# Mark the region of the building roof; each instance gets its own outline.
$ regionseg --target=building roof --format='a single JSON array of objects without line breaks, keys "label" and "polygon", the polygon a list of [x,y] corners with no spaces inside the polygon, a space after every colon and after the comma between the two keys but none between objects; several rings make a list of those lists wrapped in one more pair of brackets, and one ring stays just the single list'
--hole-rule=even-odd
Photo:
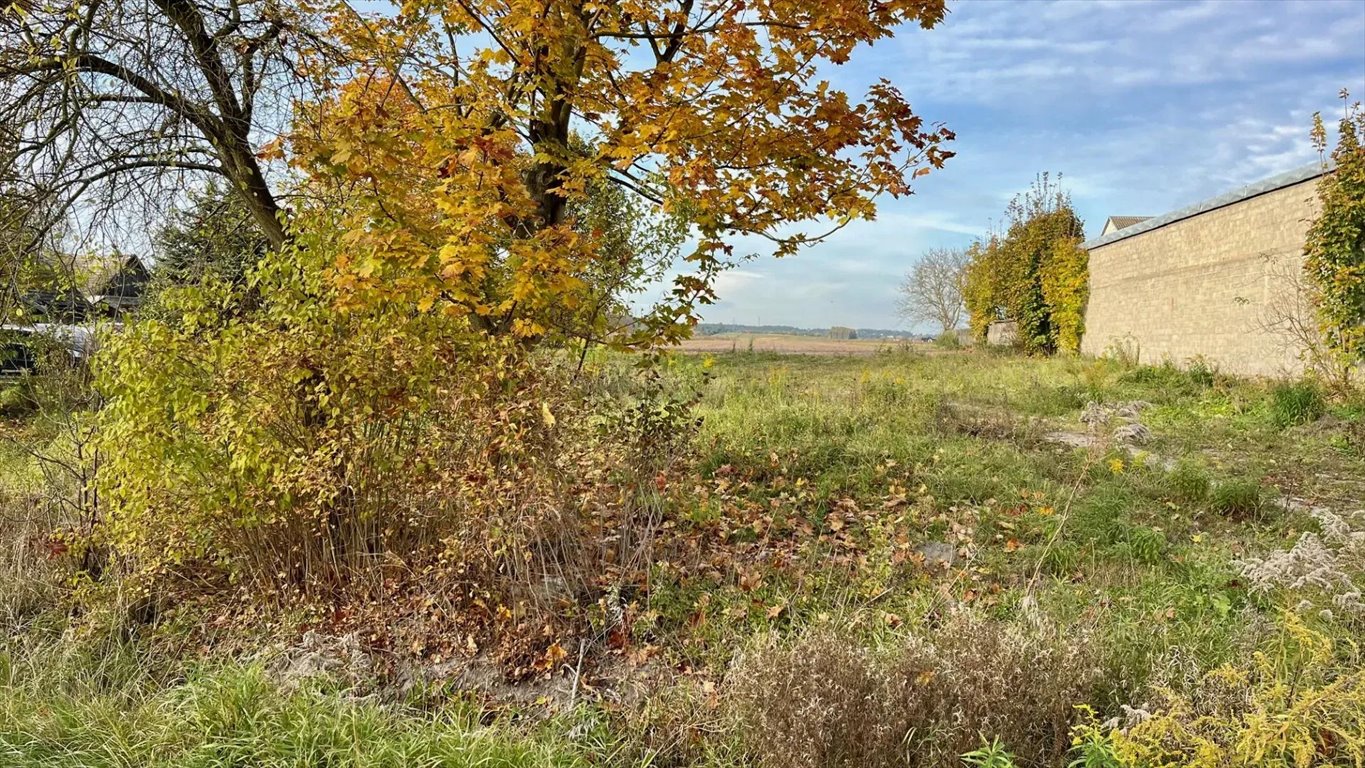
[{"label": "building roof", "polygon": [[1111,216],[1107,218],[1106,229],[1109,229],[1111,224],[1114,230],[1124,229],[1142,222],[1153,217],[1145,216]]},{"label": "building roof", "polygon": [[1093,249],[1210,211],[1319,177],[1334,169],[1330,164],[1314,163],[1239,188],[1192,205],[1162,215],[1147,219],[1125,228],[1083,243],[1082,248]]},{"label": "building roof", "polygon": [[140,298],[150,280],[150,274],[144,263],[136,256],[126,256],[121,262],[117,262],[94,279],[89,291],[93,296],[132,299]]},{"label": "building roof", "polygon": [[82,322],[90,316],[90,306],[85,297],[73,287],[64,289],[38,289],[25,292],[18,297],[19,302],[27,313],[36,317],[63,322]]}]

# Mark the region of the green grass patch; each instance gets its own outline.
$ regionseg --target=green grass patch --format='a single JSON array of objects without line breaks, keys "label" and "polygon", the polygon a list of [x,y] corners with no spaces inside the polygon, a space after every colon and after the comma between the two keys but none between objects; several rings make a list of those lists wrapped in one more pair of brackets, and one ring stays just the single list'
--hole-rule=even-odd
[{"label": "green grass patch", "polygon": [[61,679],[0,655],[0,763],[10,768],[196,768],[332,766],[338,768],[406,768],[410,766],[486,766],[493,768],[589,765],[566,744],[544,735],[518,733],[516,728],[481,726],[467,708],[452,707],[435,712],[408,710],[356,699],[310,684],[284,691],[259,666],[231,667],[194,672],[184,681],[163,686],[134,670],[109,670],[110,665],[136,664],[128,658],[109,657],[98,674]]},{"label": "green grass patch", "polygon": [[1223,516],[1235,519],[1260,519],[1268,511],[1269,495],[1258,481],[1246,478],[1234,478],[1219,483],[1212,489],[1209,505],[1211,510]]},{"label": "green grass patch", "polygon": [[1283,428],[1310,423],[1322,417],[1327,412],[1327,403],[1319,387],[1311,380],[1280,382],[1271,391],[1270,410],[1273,422],[1278,427]]}]

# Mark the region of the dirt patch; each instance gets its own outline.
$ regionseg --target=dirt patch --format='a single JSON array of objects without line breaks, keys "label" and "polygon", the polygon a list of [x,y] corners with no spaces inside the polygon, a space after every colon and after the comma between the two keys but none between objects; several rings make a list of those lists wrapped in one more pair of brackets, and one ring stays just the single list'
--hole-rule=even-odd
[{"label": "dirt patch", "polygon": [[1088,449],[1097,449],[1102,447],[1104,442],[1099,436],[1087,433],[1067,431],[1054,431],[1046,433],[1043,437],[1045,441],[1075,448]]},{"label": "dirt patch", "polygon": [[1019,418],[1006,409],[963,403],[944,402],[938,408],[935,415],[937,425],[941,430],[986,439],[1026,442],[1036,438],[1038,433],[1034,422],[1026,418]]},{"label": "dirt patch", "polygon": [[272,648],[263,653],[270,675],[286,690],[296,690],[310,682],[325,681],[339,685],[356,697],[378,695],[386,699],[409,701],[431,692],[456,693],[472,697],[491,711],[510,707],[544,716],[571,708],[577,701],[638,702],[666,682],[675,682],[676,672],[651,653],[588,653],[585,645],[543,674],[521,679],[509,679],[504,663],[486,654],[442,660],[396,659],[390,653],[366,647],[357,633],[336,634],[308,631],[293,646]]}]

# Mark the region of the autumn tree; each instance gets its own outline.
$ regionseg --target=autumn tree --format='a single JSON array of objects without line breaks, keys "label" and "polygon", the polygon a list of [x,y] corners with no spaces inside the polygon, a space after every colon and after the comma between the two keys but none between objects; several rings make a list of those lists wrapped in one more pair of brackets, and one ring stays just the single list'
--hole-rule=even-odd
[{"label": "autumn tree", "polygon": [[1029,352],[1048,354],[1058,351],[1078,352],[1088,294],[1088,254],[1080,246],[1083,236],[1083,224],[1074,211],[1068,194],[1060,187],[1060,176],[1055,182],[1042,173],[1028,192],[1014,196],[1006,211],[1008,226],[1004,232],[974,246],[965,284],[965,297],[974,336],[983,341],[990,322],[1002,318],[1017,322],[1019,343]]},{"label": "autumn tree", "polygon": [[626,347],[679,339],[695,320],[694,307],[712,300],[712,278],[734,260],[732,238],[747,234],[769,239],[777,256],[791,254],[854,219],[872,218],[878,194],[908,195],[912,178],[944,163],[951,131],[926,124],[891,83],[879,80],[858,100],[820,77],[821,67],[845,63],[858,47],[888,37],[900,23],[933,26],[946,12],[942,0],[732,3],[686,0],[597,3],[580,0],[452,1],[407,2],[392,16],[339,15],[335,34],[347,47],[354,77],[306,115],[295,148],[312,185],[345,199],[344,254],[337,259],[337,281],[348,301],[395,300],[464,317],[481,332],[534,338],[550,332],[555,313],[589,302],[590,276],[611,256],[601,237],[574,225],[575,212],[593,189],[608,183],[665,216],[685,214],[696,237],[670,297],[614,338]]},{"label": "autumn tree", "polygon": [[934,323],[945,333],[958,329],[965,313],[964,294],[966,270],[971,258],[967,249],[934,248],[926,251],[911,269],[900,287],[899,311],[902,317],[914,323]]},{"label": "autumn tree", "polygon": [[[1365,109],[1358,103],[1348,105],[1338,125],[1338,143],[1330,154],[1336,170],[1323,176],[1317,186],[1323,208],[1309,228],[1305,250],[1305,271],[1315,291],[1315,300],[1322,329],[1330,346],[1347,360],[1353,362],[1365,361]],[[1326,153],[1327,137],[1320,115],[1314,115],[1313,140],[1320,152]],[[1350,95],[1343,90],[1341,97],[1347,101]]]},{"label": "autumn tree", "polygon": [[[548,574],[583,573],[588,596],[644,557],[616,552],[602,530],[625,531],[614,542],[640,542],[638,516],[658,513],[635,502],[657,492],[659,447],[689,433],[688,401],[648,388],[612,412],[608,388],[589,390],[593,369],[563,349],[576,343],[643,349],[686,335],[741,235],[768,238],[778,256],[790,254],[852,220],[874,217],[878,194],[908,195],[914,177],[944,164],[949,130],[924,123],[890,82],[877,82],[859,99],[822,80],[819,68],[845,62],[859,47],[887,38],[902,22],[933,26],[945,13],[941,0],[774,2],[519,0],[415,1],[378,15],[333,7],[326,42],[347,64],[309,72],[318,97],[299,101],[289,141],[260,149],[295,165],[287,239],[251,269],[245,287],[214,279],[162,294],[167,311],[144,316],[108,342],[97,367],[108,404],[100,413],[102,443],[109,448],[99,484],[110,512],[100,535],[151,582],[190,562],[277,596],[292,589],[344,591],[354,571],[404,564],[401,572],[462,579],[456,592],[520,609],[526,600],[500,589],[518,578],[542,587]],[[671,264],[687,234],[672,293],[652,308],[633,308],[628,295]]]}]

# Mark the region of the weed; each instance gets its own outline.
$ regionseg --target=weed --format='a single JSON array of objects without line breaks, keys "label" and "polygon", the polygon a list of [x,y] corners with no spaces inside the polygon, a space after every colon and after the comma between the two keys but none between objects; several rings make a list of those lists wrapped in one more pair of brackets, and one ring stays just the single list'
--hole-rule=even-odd
[{"label": "weed", "polygon": [[1318,420],[1326,411],[1326,401],[1318,385],[1308,380],[1286,381],[1276,384],[1271,391],[1270,415],[1275,426],[1282,428],[1309,423]]},{"label": "weed", "polygon": [[1070,542],[1059,542],[1046,549],[1042,563],[1044,571],[1050,575],[1065,578],[1069,578],[1074,574],[1081,562],[1081,555],[1079,547]]},{"label": "weed", "polygon": [[1077,757],[1067,764],[1067,768],[1122,768],[1118,758],[1104,728],[1096,724],[1094,712],[1088,708],[1083,708],[1087,721],[1077,726],[1073,735],[1073,753]]},{"label": "weed", "polygon": [[[1267,592],[1280,587],[1291,591],[1295,596],[1315,598],[1320,610],[1328,614],[1337,611],[1347,615],[1365,617],[1365,600],[1362,600],[1362,574],[1365,574],[1365,511],[1337,514],[1326,509],[1316,509],[1311,514],[1319,525],[1320,532],[1304,532],[1290,550],[1276,550],[1263,558],[1249,558],[1242,563],[1242,572],[1258,591]],[[1314,599],[1307,599],[1301,603],[1305,607],[1314,606]]]},{"label": "weed", "polygon": [[1122,367],[1127,368],[1135,368],[1141,363],[1141,346],[1133,336],[1129,335],[1121,339],[1114,340],[1106,349],[1103,356],[1107,359],[1112,360]]},{"label": "weed", "polygon": [[1200,387],[1207,388],[1214,386],[1218,375],[1217,366],[1201,356],[1188,360],[1186,368],[1190,380]]},{"label": "weed", "polygon": [[1232,765],[1287,766],[1365,765],[1365,674],[1355,665],[1341,663],[1355,654],[1354,648],[1341,649],[1328,637],[1306,626],[1291,613],[1286,615],[1281,633],[1266,651],[1206,672],[1191,692],[1158,691],[1155,698],[1127,728],[1101,729],[1089,723],[1077,729],[1081,756],[1072,766],[1183,766],[1213,768]]},{"label": "weed", "polygon": [[977,749],[962,755],[962,759],[965,764],[979,768],[1015,768],[1014,756],[1007,751],[997,738],[993,738]]},{"label": "weed", "polygon": [[1211,370],[1205,367],[1191,367],[1183,370],[1168,360],[1156,366],[1131,367],[1118,377],[1121,383],[1142,385],[1151,391],[1164,393],[1168,396],[1187,396],[1196,395],[1211,387],[1215,381]]},{"label": "weed", "polygon": [[1144,565],[1154,565],[1160,562],[1163,558],[1167,540],[1162,533],[1151,528],[1143,526],[1133,526],[1127,530],[1124,543],[1133,560]]},{"label": "weed", "polygon": [[1210,500],[1210,510],[1229,518],[1242,520],[1249,519],[1253,520],[1260,519],[1267,508],[1268,499],[1265,491],[1258,481],[1247,478],[1236,478],[1218,483],[1213,489]]},{"label": "weed", "polygon": [[866,651],[845,635],[823,632],[809,635],[789,647],[770,648],[751,655],[737,667],[734,680],[735,702],[744,737],[765,766],[821,767],[826,766],[959,766],[962,755],[980,747],[983,738],[996,745],[997,759],[1008,744],[1023,765],[1055,764],[1066,754],[1077,705],[1096,684],[1100,671],[1085,632],[1002,624],[963,614],[948,621],[930,637],[913,637],[879,655]]},{"label": "weed", "polygon": [[790,650],[764,651],[746,660],[735,683],[737,705],[746,738],[767,768],[848,768],[892,766],[898,762],[898,745],[903,734],[884,714],[889,692],[882,665],[861,645],[832,634],[814,634]]},{"label": "weed", "polygon": [[934,346],[939,349],[950,350],[960,349],[962,345],[960,338],[959,333],[955,331],[944,331],[935,338],[934,342]]},{"label": "weed", "polygon": [[1200,505],[1207,500],[1211,489],[1211,482],[1207,473],[1197,465],[1183,460],[1164,476],[1164,486],[1174,500],[1189,505]]}]

